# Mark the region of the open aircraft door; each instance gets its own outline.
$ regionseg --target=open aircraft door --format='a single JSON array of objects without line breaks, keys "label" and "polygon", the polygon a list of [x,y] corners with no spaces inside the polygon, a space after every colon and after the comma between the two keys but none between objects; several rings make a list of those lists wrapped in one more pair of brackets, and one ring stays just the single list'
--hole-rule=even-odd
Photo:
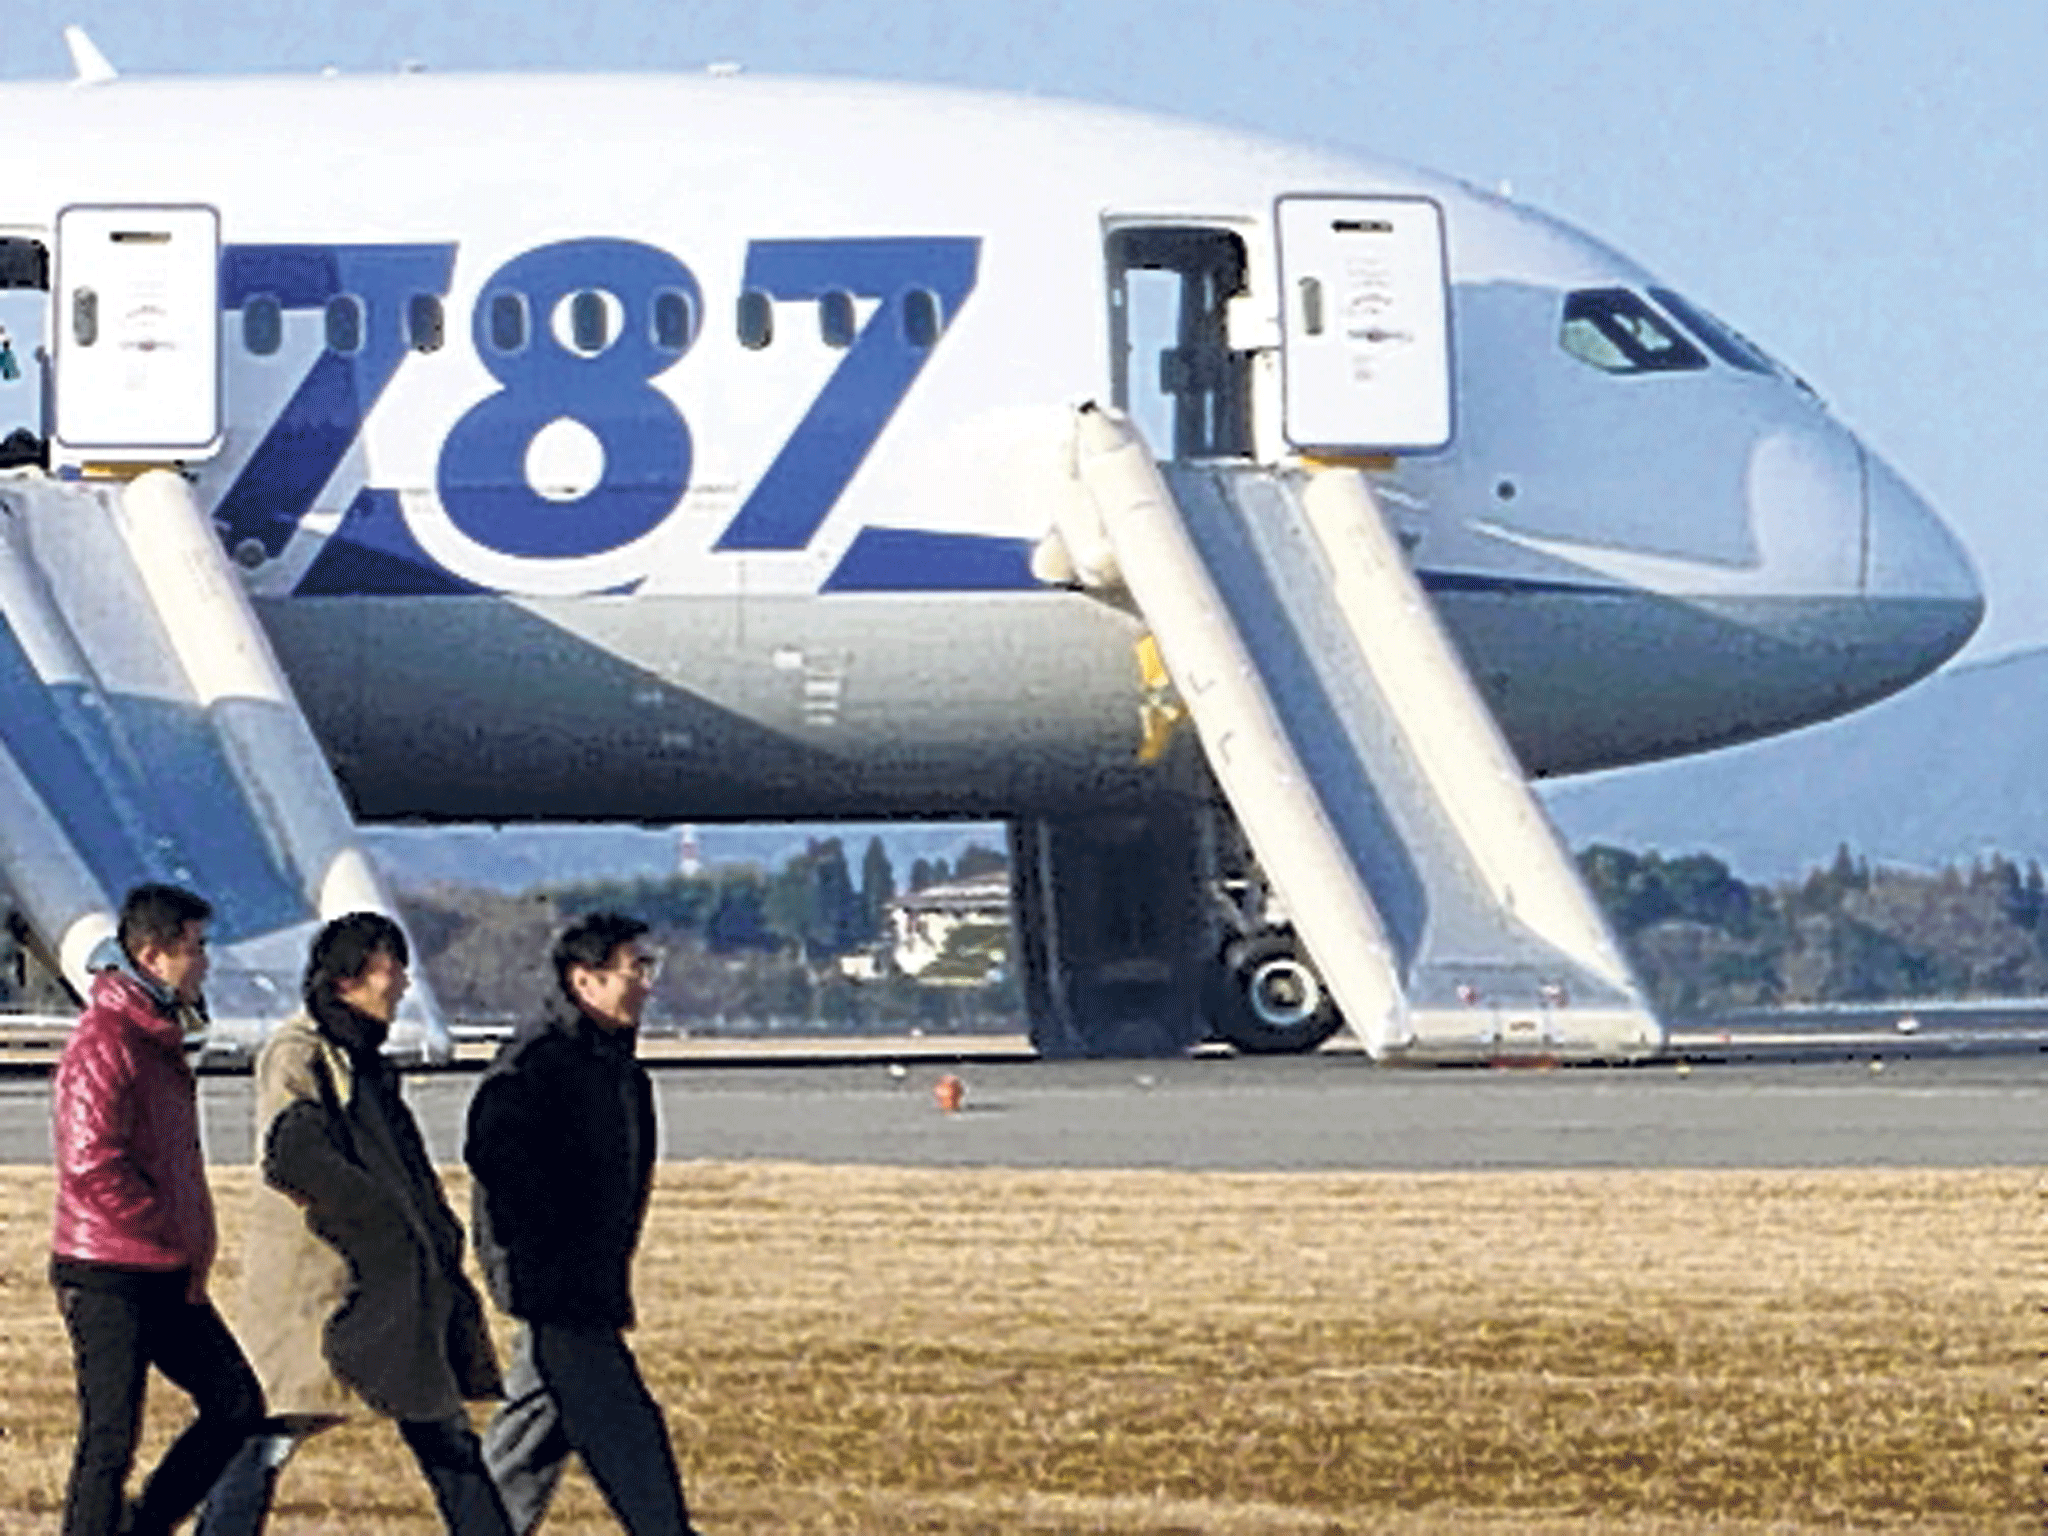
[{"label": "open aircraft door", "polygon": [[1345,455],[1437,450],[1448,446],[1453,434],[1450,314],[1442,210],[1428,198],[1289,195],[1278,199],[1276,215],[1282,289],[1284,422],[1289,447],[1312,454]]},{"label": "open aircraft door", "polygon": [[[1445,448],[1454,434],[1450,316],[1442,211],[1428,198],[1299,196],[1277,201],[1284,438],[1296,461],[1268,463],[1252,451],[1270,323],[1241,234],[1221,226],[1132,224],[1110,230],[1112,380],[1120,410],[1078,409],[1071,463],[1082,494],[1057,504],[1054,533],[1033,556],[1042,579],[1093,588],[1144,621],[1139,664],[1162,709],[1188,718],[1248,852],[1254,903],[1229,897],[1231,934],[1215,957],[1231,986],[1205,986],[1208,1022],[1243,1050],[1305,1049],[1342,1017],[1373,1056],[1413,1060],[1628,1059],[1654,1052],[1663,1035],[1626,958],[1544,813],[1376,500],[1365,460]],[[1025,967],[1041,1049],[1087,1049],[1109,1037],[1075,1026],[1086,979],[1073,956],[1093,934],[1074,901],[1062,913],[1060,862],[1079,868],[1054,836],[1017,839]],[[1159,922],[1164,950],[1184,935]]]},{"label": "open aircraft door", "polygon": [[46,230],[11,229],[0,232],[0,468],[42,463],[45,459],[47,334],[49,302],[49,250]]},{"label": "open aircraft door", "polygon": [[217,449],[221,435],[218,287],[219,217],[209,206],[72,206],[58,214],[55,339],[55,422],[58,453],[76,460],[150,462],[204,458]]}]

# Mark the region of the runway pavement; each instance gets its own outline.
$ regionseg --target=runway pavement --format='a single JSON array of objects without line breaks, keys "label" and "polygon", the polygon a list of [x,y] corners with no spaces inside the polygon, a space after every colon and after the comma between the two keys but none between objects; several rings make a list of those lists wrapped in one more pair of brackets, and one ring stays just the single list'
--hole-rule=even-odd
[{"label": "runway pavement", "polygon": [[[1430,1170],[1601,1167],[2037,1166],[2048,1162],[2048,1055],[2017,1056],[1831,1061],[1550,1070],[1385,1070],[1356,1055],[1272,1059],[1210,1058],[1155,1062],[842,1062],[829,1065],[661,1065],[655,1072],[667,1159],[783,1159],[819,1163],[1041,1167],[1156,1167],[1225,1170]],[[48,1160],[47,1078],[27,1074],[0,1078],[0,1163]],[[458,1159],[462,1116],[477,1079],[468,1071],[412,1075],[407,1088],[437,1158]],[[227,1163],[250,1158],[250,1081],[240,1075],[202,1079],[209,1156]],[[960,1113],[941,1113],[932,1086],[948,1070],[966,1084]]]}]

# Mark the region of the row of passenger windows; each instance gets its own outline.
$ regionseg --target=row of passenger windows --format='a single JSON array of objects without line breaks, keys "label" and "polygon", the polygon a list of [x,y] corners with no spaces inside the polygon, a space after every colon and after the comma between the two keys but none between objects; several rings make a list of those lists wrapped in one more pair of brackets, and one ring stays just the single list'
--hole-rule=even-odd
[{"label": "row of passenger windows", "polygon": [[[589,358],[600,354],[620,338],[625,320],[624,307],[615,295],[599,290],[584,290],[565,297],[544,320],[562,346]],[[699,319],[692,295],[674,289],[654,293],[649,311],[649,339],[656,350],[679,356],[697,339]],[[535,320],[530,296],[513,290],[490,294],[486,310],[486,342],[495,352],[520,353],[531,344]],[[275,355],[283,345],[284,307],[276,295],[250,295],[241,306],[243,348],[257,357]],[[945,325],[940,298],[928,289],[911,289],[896,308],[901,340],[916,349],[934,347]],[[323,311],[326,348],[345,355],[359,353],[366,341],[368,318],[364,301],[351,293],[330,298]],[[436,352],[446,341],[443,302],[432,294],[414,294],[405,302],[402,337],[406,345],[419,352]],[[750,289],[740,294],[735,315],[738,340],[748,350],[763,350],[775,340],[775,301],[765,291]],[[823,293],[816,302],[819,339],[835,350],[851,347],[859,329],[855,296],[849,291]]]},{"label": "row of passenger windows", "polygon": [[1782,372],[1772,359],[1735,330],[1669,289],[1653,288],[1646,290],[1663,312],[1627,288],[1578,290],[1565,296],[1559,340],[1563,349],[1577,359],[1612,375],[1695,371],[1709,368],[1708,352],[1741,371],[1767,375]]},{"label": "row of passenger windows", "polygon": [[[242,339],[245,350],[257,356],[271,356],[281,348],[283,337],[283,307],[275,295],[251,295],[242,306]],[[341,294],[327,301],[323,314],[326,347],[338,353],[353,354],[363,349],[367,334],[367,312],[363,300],[352,294]],[[440,349],[445,341],[445,314],[442,301],[435,295],[417,294],[408,297],[403,314],[403,340],[411,349],[429,354]]]}]

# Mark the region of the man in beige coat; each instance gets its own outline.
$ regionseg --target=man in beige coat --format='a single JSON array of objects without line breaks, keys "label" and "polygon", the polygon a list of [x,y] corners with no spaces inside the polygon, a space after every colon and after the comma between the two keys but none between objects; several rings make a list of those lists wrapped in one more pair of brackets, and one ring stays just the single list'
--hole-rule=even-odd
[{"label": "man in beige coat", "polygon": [[278,1471],[302,1440],[363,1407],[395,1420],[427,1479],[451,1536],[512,1536],[504,1509],[485,1470],[463,1401],[501,1396],[501,1383],[476,1294],[462,1271],[463,1238],[381,1046],[408,984],[406,940],[397,925],[379,914],[357,913],[329,923],[315,940],[305,982],[306,1012],[273,1032],[256,1063],[256,1141],[264,1178],[251,1207],[240,1334],[265,1389],[273,1420],[244,1447],[213,1489],[198,1536],[255,1536],[263,1528]]}]

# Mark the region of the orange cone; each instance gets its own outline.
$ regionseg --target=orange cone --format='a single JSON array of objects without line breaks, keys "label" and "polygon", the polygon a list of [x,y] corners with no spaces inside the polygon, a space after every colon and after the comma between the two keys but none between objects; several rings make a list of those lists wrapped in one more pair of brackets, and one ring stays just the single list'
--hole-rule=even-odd
[{"label": "orange cone", "polygon": [[962,1080],[956,1075],[949,1073],[938,1079],[934,1086],[935,1100],[942,1111],[949,1115],[959,1112],[964,1100],[965,1086]]}]

